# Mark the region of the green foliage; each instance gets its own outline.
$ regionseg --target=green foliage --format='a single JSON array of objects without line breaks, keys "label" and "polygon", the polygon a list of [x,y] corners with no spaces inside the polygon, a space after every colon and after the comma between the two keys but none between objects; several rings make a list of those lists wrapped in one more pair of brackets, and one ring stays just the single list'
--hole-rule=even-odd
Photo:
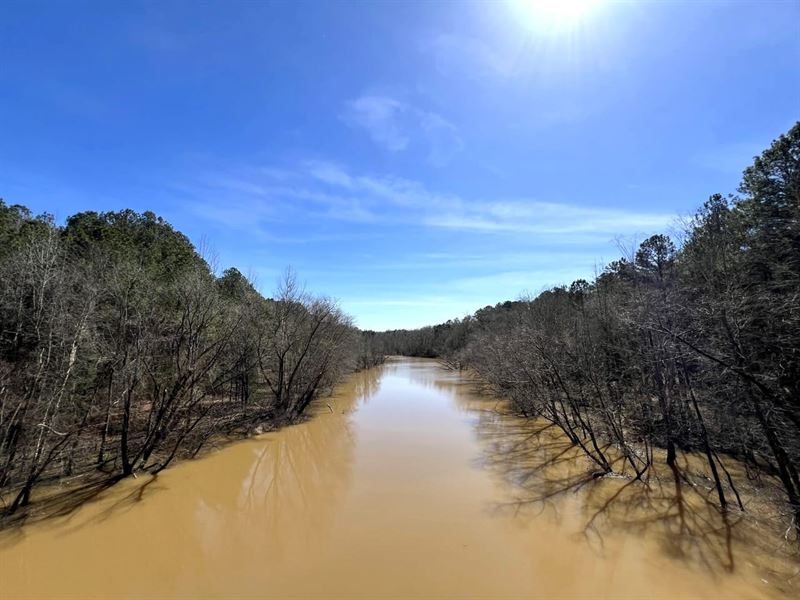
[{"label": "green foliage", "polygon": [[19,250],[25,243],[45,234],[52,225],[52,217],[45,215],[34,217],[29,209],[21,205],[6,205],[4,201],[0,198],[0,260]]},{"label": "green foliage", "polygon": [[92,211],[79,213],[70,217],[63,231],[63,235],[69,252],[85,257],[93,253],[102,254],[112,262],[129,262],[138,266],[157,279],[168,280],[187,270],[200,267],[208,271],[208,266],[185,235],[176,231],[162,218],[149,211],[140,214],[127,209],[116,212],[97,213]]},{"label": "green foliage", "polygon": [[246,299],[255,297],[259,295],[248,279],[234,266],[225,270],[222,275],[217,281],[217,284],[221,294],[228,299],[239,302],[244,302]]}]

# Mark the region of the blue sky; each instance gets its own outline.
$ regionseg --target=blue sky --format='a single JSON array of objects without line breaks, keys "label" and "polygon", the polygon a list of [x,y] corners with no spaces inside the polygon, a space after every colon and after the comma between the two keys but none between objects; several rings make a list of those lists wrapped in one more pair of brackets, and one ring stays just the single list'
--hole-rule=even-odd
[{"label": "blue sky", "polygon": [[267,294],[284,268],[291,264],[312,290],[337,297],[364,328],[412,327],[462,316],[482,306],[593,274],[595,267],[619,256],[615,239],[631,240],[669,229],[677,217],[691,212],[713,192],[732,192],[750,159],[800,118],[800,2],[598,2],[571,18],[517,2],[247,3],[221,2],[6,2],[0,3],[0,198],[63,218],[80,210],[155,210],[197,243],[214,248],[220,267],[235,266],[254,277]]}]

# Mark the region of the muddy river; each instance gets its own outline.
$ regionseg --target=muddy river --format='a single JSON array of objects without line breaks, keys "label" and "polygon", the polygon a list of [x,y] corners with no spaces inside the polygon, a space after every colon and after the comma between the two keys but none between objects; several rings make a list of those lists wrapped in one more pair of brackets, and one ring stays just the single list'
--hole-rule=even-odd
[{"label": "muddy river", "polygon": [[317,402],[312,417],[304,423],[219,449],[201,459],[176,465],[155,478],[142,477],[116,485],[71,514],[28,525],[0,536],[0,598],[29,598],[732,598],[789,597],[796,592],[785,564],[773,556],[776,543],[744,518],[721,515],[702,493],[665,478],[646,486],[623,479],[587,480],[588,468],[553,430],[498,414],[499,402],[478,395],[466,377],[426,360],[392,359],[382,367],[355,375],[332,396]]}]

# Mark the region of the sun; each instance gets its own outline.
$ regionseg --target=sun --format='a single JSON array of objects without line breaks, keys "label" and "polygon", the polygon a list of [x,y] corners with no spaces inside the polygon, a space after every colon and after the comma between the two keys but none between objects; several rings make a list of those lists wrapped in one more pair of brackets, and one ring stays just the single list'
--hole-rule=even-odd
[{"label": "sun", "polygon": [[570,28],[585,17],[600,4],[602,0],[513,0],[513,4],[520,18],[529,26],[542,26],[558,28]]}]

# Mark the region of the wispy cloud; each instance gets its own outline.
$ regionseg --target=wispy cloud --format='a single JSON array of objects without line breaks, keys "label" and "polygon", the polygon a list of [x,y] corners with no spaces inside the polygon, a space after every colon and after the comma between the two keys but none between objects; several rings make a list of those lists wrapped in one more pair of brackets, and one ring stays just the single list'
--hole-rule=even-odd
[{"label": "wispy cloud", "polygon": [[220,221],[229,226],[251,228],[260,221],[337,220],[357,224],[403,226],[460,231],[473,234],[535,236],[552,243],[560,239],[573,243],[589,238],[606,241],[618,235],[644,234],[665,229],[676,218],[673,214],[634,209],[589,206],[543,201],[533,198],[503,199],[464,198],[458,195],[434,191],[419,182],[397,177],[356,173],[337,163],[317,160],[300,164],[294,170],[257,168],[241,169],[237,172],[204,177],[193,186],[185,184],[179,189],[195,197],[187,199],[188,208],[199,216]]},{"label": "wispy cloud", "polygon": [[[388,271],[430,271],[447,272],[463,270],[491,270],[498,267],[497,248],[493,245],[480,252],[436,253],[411,253],[376,262],[365,262],[360,265],[360,272],[373,270]],[[510,252],[506,249],[502,253],[502,264],[505,269],[534,269],[549,270],[555,265],[570,265],[579,264],[589,266],[600,260],[596,252],[578,251],[570,251],[563,248],[557,249],[548,244],[547,248],[538,247],[524,252]]]},{"label": "wispy cloud", "polygon": [[463,146],[463,142],[455,125],[436,112],[425,110],[387,95],[365,94],[347,103],[342,118],[346,123],[364,130],[375,143],[390,152],[399,152],[414,147],[419,147],[433,166],[444,166]]},{"label": "wispy cloud", "polygon": [[[608,253],[617,256],[613,241],[617,236],[640,237],[665,230],[674,219],[674,215],[639,207],[625,208],[547,201],[536,198],[473,197],[437,190],[418,181],[389,175],[361,172],[338,162],[316,159],[291,164],[244,166],[185,178],[172,190],[182,198],[184,210],[205,222],[258,241],[244,259],[263,264],[292,262],[330,294],[342,296],[344,308],[358,315],[361,327],[382,328],[390,323],[416,326],[466,314],[482,306],[580,278],[589,278]],[[408,287],[409,278],[415,281],[413,289]]]},{"label": "wispy cloud", "polygon": [[365,95],[349,102],[343,117],[346,122],[364,129],[374,142],[388,150],[394,152],[406,149],[410,141],[409,136],[406,132],[407,125],[402,122],[407,120],[408,106],[398,100],[385,96]]},{"label": "wispy cloud", "polygon": [[344,169],[333,163],[316,161],[310,161],[306,163],[307,171],[312,177],[324,183],[349,189],[353,184],[352,178]]},{"label": "wispy cloud", "polygon": [[455,126],[436,113],[428,112],[420,112],[418,116],[420,125],[428,146],[428,162],[437,167],[443,166],[449,162],[455,154],[463,148],[463,143]]},{"label": "wispy cloud", "polygon": [[431,216],[426,222],[432,226],[481,232],[511,232],[553,235],[584,233],[631,233],[663,228],[674,219],[674,215],[663,213],[647,213],[609,208],[589,208],[566,204],[529,200],[525,201],[474,203],[466,206],[458,213],[444,213]]}]

